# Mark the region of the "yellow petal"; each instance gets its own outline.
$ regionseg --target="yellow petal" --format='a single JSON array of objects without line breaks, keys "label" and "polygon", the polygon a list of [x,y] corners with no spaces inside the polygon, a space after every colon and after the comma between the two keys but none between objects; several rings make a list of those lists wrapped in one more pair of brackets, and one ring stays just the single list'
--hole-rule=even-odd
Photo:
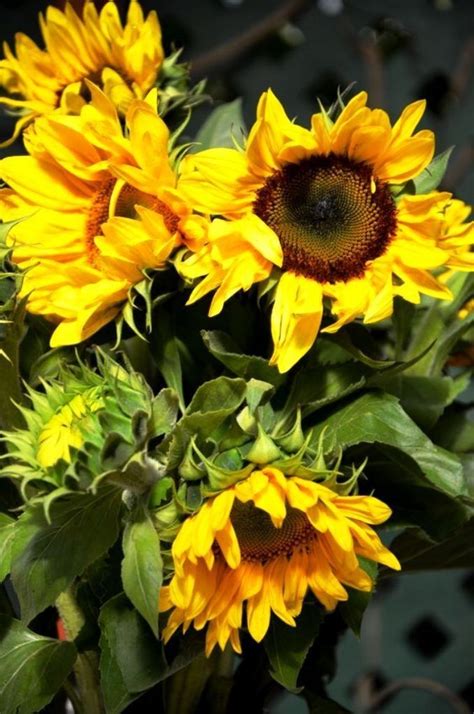
[{"label": "yellow petal", "polygon": [[322,286],[315,281],[291,272],[284,272],[278,283],[271,318],[271,328],[274,345],[274,351],[269,363],[277,365],[280,372],[286,372],[300,360],[308,351],[314,343],[320,326],[322,315]]}]

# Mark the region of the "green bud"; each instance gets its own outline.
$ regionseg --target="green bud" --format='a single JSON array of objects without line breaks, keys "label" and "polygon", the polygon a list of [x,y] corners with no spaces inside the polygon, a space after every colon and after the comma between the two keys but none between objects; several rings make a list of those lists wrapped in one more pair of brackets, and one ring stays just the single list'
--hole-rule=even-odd
[{"label": "green bud", "polygon": [[269,464],[277,459],[281,456],[281,452],[272,439],[267,435],[262,426],[258,424],[258,434],[254,443],[248,452],[246,458],[256,464],[261,465]]}]

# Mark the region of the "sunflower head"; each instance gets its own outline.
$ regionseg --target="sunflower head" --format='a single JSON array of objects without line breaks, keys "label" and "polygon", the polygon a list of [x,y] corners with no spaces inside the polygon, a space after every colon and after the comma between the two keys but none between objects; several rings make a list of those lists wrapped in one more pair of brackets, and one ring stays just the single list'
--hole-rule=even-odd
[{"label": "sunflower head", "polygon": [[[162,44],[160,24],[156,12],[152,11],[146,16],[137,0],[130,0],[125,21],[121,19],[116,3],[109,0],[99,12],[91,0],[87,0],[83,6],[82,14],[78,15],[69,1],[63,11],[51,6],[39,18],[44,47],[39,47],[28,37],[20,32],[16,36],[14,52],[5,44],[5,57],[0,62],[0,83],[11,97],[2,97],[0,102],[12,112],[20,114],[14,133],[9,142],[13,141],[24,127],[36,117],[53,112],[77,114],[90,98],[89,81],[98,84],[123,117],[134,98],[143,99],[149,90],[156,85],[164,91],[160,107],[165,111],[184,102],[190,93],[187,68],[177,62],[179,52],[165,59]],[[190,90],[195,101],[201,90]]]},{"label": "sunflower head", "polygon": [[[423,115],[425,104],[422,100],[409,105],[393,125],[384,110],[367,108],[367,93],[358,93],[336,116],[323,110],[313,115],[309,129],[290,121],[271,89],[263,94],[257,107],[257,117],[243,149],[214,148],[188,156],[181,164],[180,189],[199,211],[215,216],[205,240],[179,259],[178,268],[187,281],[196,281],[189,303],[213,291],[209,315],[216,315],[231,296],[263,281],[262,292],[272,295],[271,331],[275,348],[270,361],[285,373],[311,348],[320,329],[333,333],[352,320],[362,318],[368,324],[391,316],[395,295],[418,304],[422,294],[449,300],[451,292],[431,271],[451,264],[472,271],[472,224],[466,223],[466,212],[446,193],[436,193],[443,161],[432,162],[435,136],[428,130],[414,132]],[[336,318],[331,324],[323,323],[325,305]]]},{"label": "sunflower head", "polygon": [[161,290],[161,277],[165,285],[163,293],[170,289],[163,272],[173,251],[196,232],[205,232],[206,220],[199,216],[193,217],[191,208],[177,192],[173,157],[168,148],[175,138],[157,112],[157,92],[153,89],[144,100],[134,100],[128,110],[124,126],[112,102],[98,86],[88,83],[93,100],[75,116],[52,115],[41,117],[26,132],[25,143],[30,156],[11,156],[0,161],[0,177],[9,187],[0,190],[0,217],[4,220],[24,219],[13,227],[8,236],[13,261],[24,271],[21,296],[27,298],[27,311],[45,316],[55,327],[51,340],[51,347],[75,344],[88,338],[113,319],[119,328],[125,322],[136,331],[133,306],[138,300],[146,314],[142,329],[150,329],[152,301]]},{"label": "sunflower head", "polygon": [[333,610],[339,602],[348,599],[347,586],[369,592],[373,586],[372,578],[361,568],[359,556],[399,570],[399,562],[382,543],[371,526],[385,521],[390,515],[390,508],[371,496],[340,496],[326,486],[294,476],[286,476],[279,468],[267,467],[252,472],[233,486],[206,500],[196,514],[185,519],[172,545],[174,573],[169,584],[161,590],[160,609],[170,613],[163,637],[168,640],[181,626],[185,632],[190,626],[200,630],[207,625],[206,650],[208,656],[217,643],[223,650],[229,641],[237,652],[241,651],[239,631],[246,626],[253,639],[260,643],[267,631],[272,617],[277,617],[291,626],[295,626],[305,600],[310,593],[326,610]]},{"label": "sunflower head", "polygon": [[147,455],[148,440],[166,432],[162,416],[164,410],[171,421],[177,409],[177,401],[171,390],[165,390],[154,399],[148,386],[140,375],[120,365],[104,354],[97,352],[97,371],[84,365],[63,367],[57,379],[42,382],[41,389],[27,389],[31,405],[19,407],[25,424],[25,428],[3,433],[3,440],[7,446],[9,463],[3,468],[3,473],[19,480],[25,500],[49,496],[48,503],[52,500],[51,493],[61,495],[66,490],[80,490],[95,489],[101,481],[106,480],[132,492],[139,493],[148,489],[160,475],[159,467]]}]

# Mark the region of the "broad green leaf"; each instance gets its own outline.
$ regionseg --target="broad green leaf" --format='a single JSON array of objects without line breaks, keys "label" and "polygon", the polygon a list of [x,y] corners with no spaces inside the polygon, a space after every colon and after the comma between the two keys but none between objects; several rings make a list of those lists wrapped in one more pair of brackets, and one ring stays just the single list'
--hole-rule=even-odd
[{"label": "broad green leaf", "polygon": [[[431,486],[416,461],[398,448],[377,444],[360,448],[364,456],[368,456],[368,462],[364,470],[379,499],[391,505],[393,512],[389,522],[389,526],[419,526],[437,540],[446,538],[469,518],[469,509],[464,502],[467,496],[455,497]],[[356,458],[360,460],[364,457],[359,453]]]},{"label": "broad green leaf", "polygon": [[416,462],[430,484],[448,494],[455,496],[466,493],[466,486],[463,476],[462,465],[456,456],[433,444],[404,411],[395,397],[381,393],[368,393],[339,408],[313,430],[312,445],[316,448],[322,429],[326,430],[325,445],[326,451],[336,453],[339,448],[344,448],[362,443],[380,443],[399,449]]},{"label": "broad green leaf", "polygon": [[15,532],[14,531],[16,520],[3,513],[0,513],[0,584],[10,572],[11,558],[11,548]]},{"label": "broad green leaf", "polygon": [[194,395],[186,411],[185,417],[198,414],[221,413],[227,415],[239,407],[245,396],[247,385],[243,379],[234,379],[226,377],[218,377],[218,378],[205,383],[200,386]]},{"label": "broad green leaf", "polygon": [[138,507],[126,524],[123,536],[123,544],[124,558],[122,564],[122,581],[125,593],[150,626],[155,635],[158,636],[158,603],[159,593],[162,581],[162,564],[159,537],[152,523],[148,513],[143,507]]},{"label": "broad green leaf", "polygon": [[433,377],[427,376],[406,375],[402,374],[383,383],[384,390],[398,397],[403,408],[412,419],[420,426],[427,430],[431,429],[436,423],[444,411],[468,385],[469,374],[457,379],[444,376]]},{"label": "broad green leaf", "polygon": [[50,512],[51,523],[47,523],[41,503],[29,507],[17,522],[12,549],[12,580],[21,605],[22,619],[27,622],[54,602],[58,595],[68,587],[76,577],[82,574],[86,567],[107,551],[117,538],[119,523],[118,518],[121,505],[121,492],[117,489],[104,488],[94,495],[79,493],[54,503]]},{"label": "broad green leaf", "polygon": [[126,688],[121,671],[116,660],[113,656],[111,652],[107,637],[102,631],[99,643],[99,647],[101,652],[100,659],[100,671],[101,689],[107,714],[120,714],[139,694],[130,693]]},{"label": "broad green leaf", "polygon": [[2,714],[32,714],[41,710],[48,704],[59,689],[71,670],[77,655],[74,644],[39,636],[28,629],[20,622],[0,614],[0,697]]},{"label": "broad green leaf", "polygon": [[290,691],[296,692],[300,691],[297,685],[298,677],[308,652],[318,633],[323,616],[321,609],[309,603],[303,610],[296,620],[296,627],[289,626],[274,616],[272,616],[268,632],[263,642],[271,667],[271,675],[277,682]]},{"label": "broad green leaf", "polygon": [[152,687],[187,665],[204,652],[204,634],[193,630],[184,637],[177,635],[173,638],[172,657],[167,661],[161,640],[157,640],[144,620],[123,595],[118,595],[110,600],[102,607],[99,619],[102,636],[107,639],[108,647],[106,659],[101,658],[101,670],[106,663],[110,668],[112,660],[119,669],[123,679],[124,686],[129,693],[136,694]]},{"label": "broad green leaf", "polygon": [[393,540],[390,547],[400,560],[403,572],[427,570],[437,570],[453,568],[474,568],[474,518],[471,518],[468,522],[455,531],[447,538],[439,542],[434,541],[421,530],[416,528],[410,528]]},{"label": "broad green leaf", "polygon": [[144,691],[163,679],[166,675],[167,664],[161,641],[156,639],[145,621],[126,599],[123,595],[118,595],[106,603],[101,609],[99,620],[101,632],[101,639],[105,637],[108,645],[105,661],[101,656],[101,670],[104,677],[103,668],[105,664],[120,671],[126,691],[132,694]]},{"label": "broad green leaf", "polygon": [[417,178],[413,179],[416,194],[423,194],[428,193],[436,189],[441,182],[445,174],[449,159],[454,147],[452,146],[435,157],[429,165]]},{"label": "broad green leaf", "polygon": [[242,113],[242,100],[238,98],[233,101],[222,105],[216,108],[206,120],[197,134],[195,139],[196,145],[192,147],[192,152],[198,152],[207,149],[217,147],[234,147],[233,136],[240,143],[241,143],[245,125]]},{"label": "broad green leaf", "polygon": [[277,368],[269,365],[268,361],[261,357],[250,355],[242,354],[237,347],[230,336],[223,332],[217,331],[202,331],[202,337],[205,344],[210,353],[236,375],[245,379],[253,378],[262,381],[267,382],[275,386],[282,384],[285,379],[285,375],[280,374]]}]

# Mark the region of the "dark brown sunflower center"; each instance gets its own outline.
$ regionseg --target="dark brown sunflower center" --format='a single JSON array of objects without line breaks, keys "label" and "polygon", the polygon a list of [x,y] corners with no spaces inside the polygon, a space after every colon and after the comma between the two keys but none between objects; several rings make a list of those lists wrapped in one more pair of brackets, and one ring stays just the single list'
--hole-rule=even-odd
[{"label": "dark brown sunflower center", "polygon": [[369,165],[355,162],[346,157],[331,154],[307,158],[295,164],[289,164],[266,180],[265,186],[258,190],[253,210],[279,237],[284,257],[283,270],[290,270],[322,283],[344,281],[363,276],[367,262],[381,256],[389,245],[396,228],[396,212],[395,205],[387,185],[372,178],[372,171]]},{"label": "dark brown sunflower center", "polygon": [[[153,196],[145,193],[128,184],[124,184],[119,193],[114,209],[114,215],[124,217],[133,218],[137,217],[135,206],[139,204],[162,215],[166,227],[172,234],[178,230],[179,219],[164,202]],[[92,198],[86,223],[85,236],[89,262],[94,263],[97,256],[97,248],[95,242],[96,237],[102,235],[102,224],[108,220],[110,212],[110,202],[116,183],[116,179],[110,179],[103,182],[98,188]]]},{"label": "dark brown sunflower center", "polygon": [[240,546],[242,561],[266,562],[282,555],[290,557],[296,547],[309,543],[315,536],[315,531],[303,512],[293,508],[288,508],[286,517],[283,522],[281,528],[275,528],[268,514],[251,503],[244,504],[236,502],[231,513],[231,520]]}]

